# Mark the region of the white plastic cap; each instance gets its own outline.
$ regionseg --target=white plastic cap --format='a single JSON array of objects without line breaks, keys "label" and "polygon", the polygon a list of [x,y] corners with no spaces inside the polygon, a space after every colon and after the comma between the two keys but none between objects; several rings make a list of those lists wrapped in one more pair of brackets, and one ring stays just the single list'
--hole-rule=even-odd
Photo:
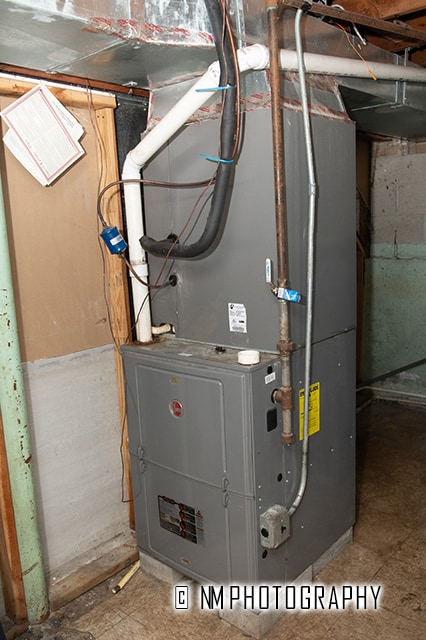
[{"label": "white plastic cap", "polygon": [[237,355],[238,363],[244,365],[252,365],[256,364],[260,362],[260,352],[255,350],[246,350],[242,351],[239,351]]}]

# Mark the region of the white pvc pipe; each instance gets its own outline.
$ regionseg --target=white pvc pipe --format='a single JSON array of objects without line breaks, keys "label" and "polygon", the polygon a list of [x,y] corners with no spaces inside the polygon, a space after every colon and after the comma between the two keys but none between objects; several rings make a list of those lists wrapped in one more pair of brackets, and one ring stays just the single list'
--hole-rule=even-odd
[{"label": "white pvc pipe", "polygon": [[[148,283],[148,267],[145,253],[138,240],[144,233],[141,191],[140,183],[124,183],[124,193],[129,253],[129,260],[135,272],[144,282]],[[152,341],[151,324],[151,316],[149,294],[149,288],[130,272],[136,328],[136,337],[138,341],[147,342]],[[127,155],[124,165],[122,175],[123,180],[128,179],[140,179],[140,168],[133,166]]]},{"label": "white pvc pipe", "polygon": [[[141,169],[154,154],[186,123],[189,118],[217,92],[220,73],[219,63],[215,60],[208,69],[167,114],[141,141],[129,154],[133,163]],[[257,44],[237,51],[240,73],[251,69],[265,69],[269,62],[268,48]]]},{"label": "white pvc pipe", "polygon": [[[348,77],[371,78],[371,72],[380,80],[405,81],[417,83],[426,83],[426,69],[422,67],[408,66],[399,65],[354,59],[311,53],[304,53],[303,57],[306,73],[311,74],[319,74]],[[298,71],[297,52],[288,50],[280,50],[280,63],[283,70],[294,71]]]}]

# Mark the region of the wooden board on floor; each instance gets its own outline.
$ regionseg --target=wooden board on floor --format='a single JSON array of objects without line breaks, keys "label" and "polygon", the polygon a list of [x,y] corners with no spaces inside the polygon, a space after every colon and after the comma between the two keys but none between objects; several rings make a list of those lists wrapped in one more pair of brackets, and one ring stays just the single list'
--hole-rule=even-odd
[{"label": "wooden board on floor", "polygon": [[53,613],[63,606],[129,566],[139,559],[139,554],[132,538],[111,549],[106,544],[98,557],[85,562],[83,558],[77,558],[74,562],[67,565],[64,569],[62,577],[52,576],[48,584],[50,608]]}]

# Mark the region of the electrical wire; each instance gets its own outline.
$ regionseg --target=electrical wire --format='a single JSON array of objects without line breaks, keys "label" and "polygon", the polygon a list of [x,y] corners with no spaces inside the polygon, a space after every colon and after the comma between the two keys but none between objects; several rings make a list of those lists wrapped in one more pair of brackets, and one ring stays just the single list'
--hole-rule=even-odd
[{"label": "electrical wire", "polygon": [[215,182],[216,171],[210,178],[202,181],[183,183],[177,183],[173,182],[139,178],[131,179],[119,179],[108,184],[98,193],[97,204],[97,212],[99,220],[104,228],[108,226],[106,221],[102,212],[102,200],[106,192],[113,187],[126,183],[137,183],[149,186],[162,187],[178,189],[205,188],[197,199],[194,206],[189,215],[187,220],[175,241],[170,243],[170,251],[165,257],[163,265],[157,278],[155,284],[150,284],[142,279],[133,267],[128,259],[122,253],[120,256],[130,272],[137,281],[150,289],[161,289],[169,286],[169,281],[159,285],[159,280],[165,269],[168,258],[174,247],[179,241],[186,230],[192,218],[199,203],[206,192]]},{"label": "electrical wire", "polygon": [[205,187],[202,193],[198,197],[184,225],[174,241],[169,244],[171,244],[169,252],[164,257],[163,264],[159,273],[156,279],[154,286],[158,286],[158,282],[167,264],[169,258],[174,248],[179,242],[189,225],[201,200],[204,196],[211,185],[213,184],[216,174],[214,174],[209,183]]},{"label": "electrical wire", "polygon": [[[92,101],[92,92],[87,82],[86,84],[87,107],[91,126],[95,136],[96,144],[98,148],[99,163],[100,167],[98,182],[98,195],[101,189],[101,185],[104,180],[105,172],[105,164],[104,159],[106,155],[106,150],[103,138],[99,132],[96,121],[93,116],[94,109]],[[106,311],[108,324],[114,347],[118,353],[120,349],[120,343],[114,333],[109,292],[107,285],[109,276],[107,262],[105,258],[104,245],[100,240],[99,235],[99,225],[97,231],[98,244],[102,261],[102,267],[103,295]],[[107,226],[103,216],[98,216],[98,221],[100,221],[103,227]]]},{"label": "electrical wire", "polygon": [[[351,47],[355,52],[360,59],[362,60],[366,67],[369,73],[373,80],[377,81],[377,77],[370,68],[367,61],[365,59],[352,42],[346,29],[341,25],[337,24],[336,26],[342,30],[345,35],[348,42]],[[360,34],[359,37],[361,38]]]},{"label": "electrical wire", "polygon": [[[90,121],[95,137],[98,148],[100,161],[100,167],[98,183],[98,201],[97,206],[98,214],[97,219],[103,227],[107,226],[100,210],[99,198],[99,194],[104,193],[111,185],[107,185],[101,192],[101,185],[104,180],[105,170],[105,164],[104,159],[106,155],[106,151],[103,139],[99,132],[96,122],[93,117],[92,94],[90,87],[87,85],[86,89],[87,95],[88,109]],[[97,239],[102,261],[102,270],[103,294],[107,316],[108,324],[115,351],[120,355],[120,361],[122,366],[121,352],[120,349],[122,344],[115,334],[111,311],[109,292],[107,285],[109,276],[108,271],[108,267],[105,255],[105,244],[100,240],[99,231],[99,225],[98,223],[97,234]],[[121,502],[127,504],[133,503],[132,490],[131,482],[128,488],[127,485],[125,458],[125,439],[127,419],[127,402],[125,398],[124,406],[120,407],[120,444],[119,448],[121,464]],[[124,342],[129,343],[133,329],[131,328],[129,333]],[[127,498],[125,495],[127,487]]]},{"label": "electrical wire", "polygon": [[[236,126],[234,148],[231,155],[231,159],[235,159],[239,147],[241,127],[241,99],[240,76],[237,52],[226,7],[225,0],[220,0],[221,2],[224,19],[224,28],[223,39],[225,36],[225,27],[229,36],[229,40],[234,64],[236,93],[235,99],[236,119],[237,119]],[[222,45],[224,48],[224,39]]]},{"label": "electrical wire", "polygon": [[212,178],[197,182],[181,183],[177,183],[165,181],[152,180],[140,178],[130,178],[126,179],[122,179],[116,180],[106,185],[103,189],[98,192],[97,203],[97,214],[104,228],[108,226],[102,213],[102,208],[101,206],[103,197],[106,192],[113,187],[123,184],[134,183],[144,184],[148,186],[153,186],[171,188],[181,189],[200,188],[212,184]]}]

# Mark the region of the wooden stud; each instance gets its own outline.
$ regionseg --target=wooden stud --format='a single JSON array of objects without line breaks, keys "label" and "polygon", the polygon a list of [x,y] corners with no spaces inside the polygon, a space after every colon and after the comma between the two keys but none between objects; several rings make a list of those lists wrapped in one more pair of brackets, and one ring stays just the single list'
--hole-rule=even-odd
[{"label": "wooden stud", "polygon": [[[135,528],[133,499],[131,485],[130,461],[127,438],[127,425],[124,378],[121,355],[119,347],[129,341],[131,330],[129,297],[128,292],[127,275],[124,263],[117,255],[112,255],[105,249],[105,260],[108,283],[110,319],[114,340],[119,399],[120,417],[123,430],[123,460],[129,506],[129,521],[131,529]],[[114,111],[110,108],[96,110],[96,122],[101,141],[99,159],[102,182],[101,188],[119,179],[118,162],[115,133]],[[119,186],[110,189],[103,200],[109,224],[116,226],[122,233],[123,225],[120,191]]]},{"label": "wooden stud", "polygon": [[25,621],[27,615],[19,552],[11,492],[1,416],[0,417],[0,566],[2,579],[3,593],[6,613],[10,619],[18,623]]}]

